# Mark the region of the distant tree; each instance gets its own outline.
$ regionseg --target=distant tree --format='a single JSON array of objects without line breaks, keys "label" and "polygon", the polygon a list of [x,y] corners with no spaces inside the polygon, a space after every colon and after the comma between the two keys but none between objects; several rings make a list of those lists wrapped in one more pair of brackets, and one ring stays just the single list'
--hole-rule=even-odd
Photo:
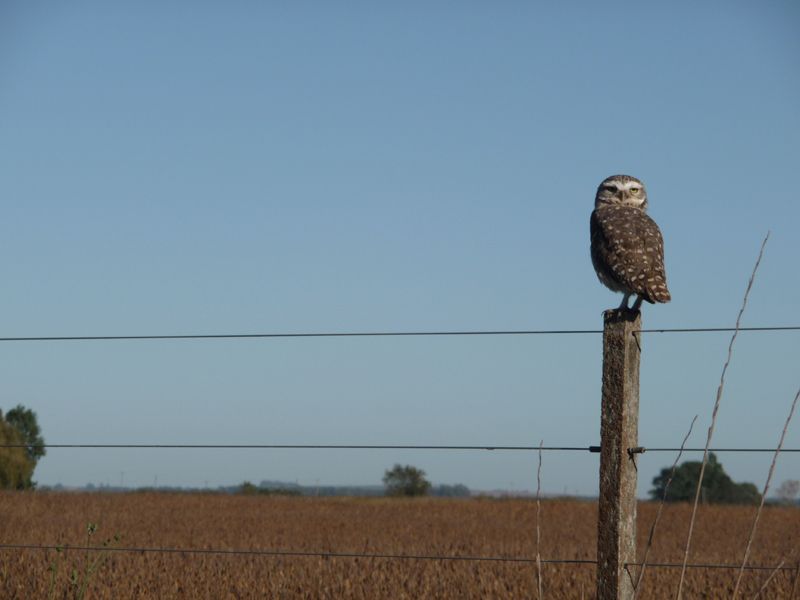
[{"label": "distant tree", "polygon": [[35,487],[35,482],[32,481],[32,475],[38,461],[45,453],[44,443],[35,412],[18,404],[4,416],[0,410],[0,440],[4,444],[20,444],[20,447],[10,447],[0,448],[0,488],[27,489]]},{"label": "distant tree", "polygon": [[239,493],[246,495],[254,495],[258,493],[260,489],[256,485],[249,481],[244,481],[239,488]]},{"label": "distant tree", "polygon": [[776,495],[779,501],[784,504],[794,504],[800,492],[800,480],[784,480],[776,491]]},{"label": "distant tree", "polygon": [[386,490],[386,495],[399,497],[402,496],[422,496],[427,495],[431,487],[431,483],[425,478],[425,471],[409,465],[405,465],[395,464],[392,469],[385,471],[383,480]]},{"label": "distant tree", "polygon": [[471,490],[466,486],[462,484],[448,485],[444,483],[431,487],[430,494],[434,496],[445,497],[471,497]]},{"label": "distant tree", "polygon": [[235,492],[240,494],[247,495],[285,496],[298,496],[302,495],[299,487],[293,487],[289,488],[285,487],[268,487],[258,486],[249,481],[244,481],[241,485],[235,488]]},{"label": "distant tree", "polygon": [[20,405],[18,405],[6,413],[5,417],[5,421],[19,431],[22,436],[23,443],[29,444],[26,450],[29,457],[33,462],[35,466],[39,459],[45,455],[44,440],[41,435],[41,431],[37,421],[37,416],[35,412]]},{"label": "distant tree", "polygon": [[[756,504],[760,502],[761,496],[756,486],[751,483],[735,483],[725,472],[714,453],[710,453],[701,488],[701,501],[711,503],[744,504]],[[697,484],[702,463],[698,461],[687,461],[678,466],[671,484],[668,490],[666,499],[670,502],[693,501],[695,496]],[[653,489],[649,492],[652,498],[659,500],[663,497],[665,487],[671,473],[671,469],[665,467],[653,481]]]},{"label": "distant tree", "polygon": [[[25,489],[33,486],[31,479],[33,472],[34,463],[30,460],[24,447],[0,447],[0,489]],[[11,445],[23,443],[22,434],[0,417],[0,444]]]}]

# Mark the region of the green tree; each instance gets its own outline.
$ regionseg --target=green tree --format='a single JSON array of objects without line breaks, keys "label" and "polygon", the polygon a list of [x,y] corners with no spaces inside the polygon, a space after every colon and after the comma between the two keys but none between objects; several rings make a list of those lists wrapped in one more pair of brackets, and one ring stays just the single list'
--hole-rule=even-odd
[{"label": "green tree", "polygon": [[260,489],[256,485],[249,481],[244,481],[239,488],[239,493],[246,495],[254,495],[258,493]]},{"label": "green tree", "polygon": [[[21,446],[15,447],[0,447],[0,489],[23,489],[32,487],[33,462],[29,458],[25,448]],[[23,439],[19,431],[0,417],[0,445],[7,445],[23,444]]]},{"label": "green tree", "polygon": [[431,483],[425,478],[425,471],[409,465],[405,465],[395,464],[392,469],[385,471],[383,478],[383,482],[386,488],[386,495],[398,497],[401,496],[422,496],[427,495],[431,487]]},{"label": "green tree", "polygon": [[[756,504],[760,502],[761,495],[753,483],[735,483],[724,470],[714,453],[710,453],[704,475],[701,491],[701,500],[710,503],[745,504]],[[698,461],[687,461],[678,466],[668,490],[666,500],[670,502],[693,501],[695,496],[697,484],[702,463]],[[649,492],[652,498],[659,500],[663,497],[665,488],[671,474],[671,469],[665,467],[653,480],[653,489]]]},{"label": "green tree", "polygon": [[17,447],[0,447],[0,488],[27,489],[35,487],[35,483],[32,479],[33,472],[39,459],[45,455],[44,440],[41,435],[35,412],[19,404],[5,415],[0,410],[0,443]]},{"label": "green tree", "polygon": [[40,458],[47,454],[44,445],[44,440],[41,435],[41,431],[37,421],[37,416],[35,412],[20,405],[18,405],[6,413],[5,417],[5,421],[19,431],[22,436],[23,443],[28,444],[26,451],[30,459],[36,464]]}]

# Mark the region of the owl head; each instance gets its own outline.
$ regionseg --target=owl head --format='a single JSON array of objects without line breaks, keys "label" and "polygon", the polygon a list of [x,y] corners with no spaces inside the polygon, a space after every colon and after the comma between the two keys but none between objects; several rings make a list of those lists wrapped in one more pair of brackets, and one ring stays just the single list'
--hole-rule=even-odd
[{"label": "owl head", "polygon": [[599,208],[604,206],[621,205],[629,206],[645,210],[647,209],[647,194],[643,183],[637,178],[627,175],[612,175],[601,182],[597,190],[595,200],[595,208]]}]

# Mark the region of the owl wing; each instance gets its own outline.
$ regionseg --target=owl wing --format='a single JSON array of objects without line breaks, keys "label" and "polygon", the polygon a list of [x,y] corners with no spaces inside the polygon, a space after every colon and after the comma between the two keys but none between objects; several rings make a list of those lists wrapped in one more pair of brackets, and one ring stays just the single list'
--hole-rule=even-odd
[{"label": "owl wing", "polygon": [[670,296],[667,287],[663,256],[663,239],[657,224],[644,212],[636,208],[621,206],[614,206],[593,211],[590,223],[592,246],[592,258],[601,281],[605,279],[611,280],[615,285],[605,284],[613,289],[628,293],[634,293],[651,303],[658,302],[669,302]]}]

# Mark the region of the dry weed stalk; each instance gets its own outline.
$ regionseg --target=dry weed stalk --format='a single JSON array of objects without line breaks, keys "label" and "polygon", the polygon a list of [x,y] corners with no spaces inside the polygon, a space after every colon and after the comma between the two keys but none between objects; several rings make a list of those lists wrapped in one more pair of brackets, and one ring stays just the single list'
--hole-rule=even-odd
[{"label": "dry weed stalk", "polygon": [[[783,446],[784,439],[793,416],[800,396],[800,388],[793,401],[781,434],[779,442],[774,454],[762,494],[760,503],[754,518],[746,546],[744,557],[737,578],[732,598],[734,600],[737,596],[740,587],[741,581],[749,556],[751,547],[756,531],[759,518],[763,508],[769,487],[775,468],[778,456]],[[765,583],[765,586],[774,575],[774,570]]]},{"label": "dry weed stalk", "polygon": [[800,564],[798,564],[796,571],[795,577],[793,583],[791,593],[789,598],[791,600],[794,598],[798,585],[799,580],[800,582]]},{"label": "dry weed stalk", "polygon": [[763,241],[755,264],[746,288],[742,304],[737,317],[734,331],[729,344],[726,360],[723,367],[712,414],[711,423],[709,427],[693,505],[678,587],[676,599],[681,600],[683,587],[694,526],[702,485],[704,473],[708,460],[709,449],[715,426],[725,382],[725,376],[731,360],[734,344],[740,329],[741,318],[746,308],[750,292],[770,234],[768,232]]},{"label": "dry weed stalk", "polygon": [[[783,559],[770,573],[760,588],[758,592],[754,595],[753,600],[757,600],[760,596],[765,590],[770,582],[774,577],[782,568],[785,563],[785,559]],[[737,586],[734,591],[734,598],[737,593],[738,587],[738,579],[737,582]]]},{"label": "dry weed stalk", "polygon": [[634,600],[639,596],[640,590],[640,585],[642,582],[646,568],[648,556],[654,540],[654,534],[661,516],[667,497],[669,488],[672,482],[676,472],[677,466],[698,417],[696,414],[691,423],[688,431],[681,444],[680,449],[672,466],[670,475],[665,485],[664,490],[657,512],[650,530],[647,543],[638,577],[634,586]]},{"label": "dry weed stalk", "polygon": [[541,440],[539,445],[538,456],[537,481],[536,503],[537,507],[536,516],[536,558],[537,572],[538,594],[538,599],[543,600],[542,575],[542,571],[540,547],[540,514],[541,504],[540,500],[541,480],[542,454],[543,440]]},{"label": "dry weed stalk", "polygon": [[[754,600],[757,600],[762,592],[764,591],[770,582],[790,559],[790,557],[795,556],[800,548],[800,543],[798,543],[779,564],[776,565],[770,573],[761,587],[754,597]],[[794,570],[795,576],[793,580],[791,591],[788,597],[790,600],[794,598],[800,576],[800,562]]]}]

